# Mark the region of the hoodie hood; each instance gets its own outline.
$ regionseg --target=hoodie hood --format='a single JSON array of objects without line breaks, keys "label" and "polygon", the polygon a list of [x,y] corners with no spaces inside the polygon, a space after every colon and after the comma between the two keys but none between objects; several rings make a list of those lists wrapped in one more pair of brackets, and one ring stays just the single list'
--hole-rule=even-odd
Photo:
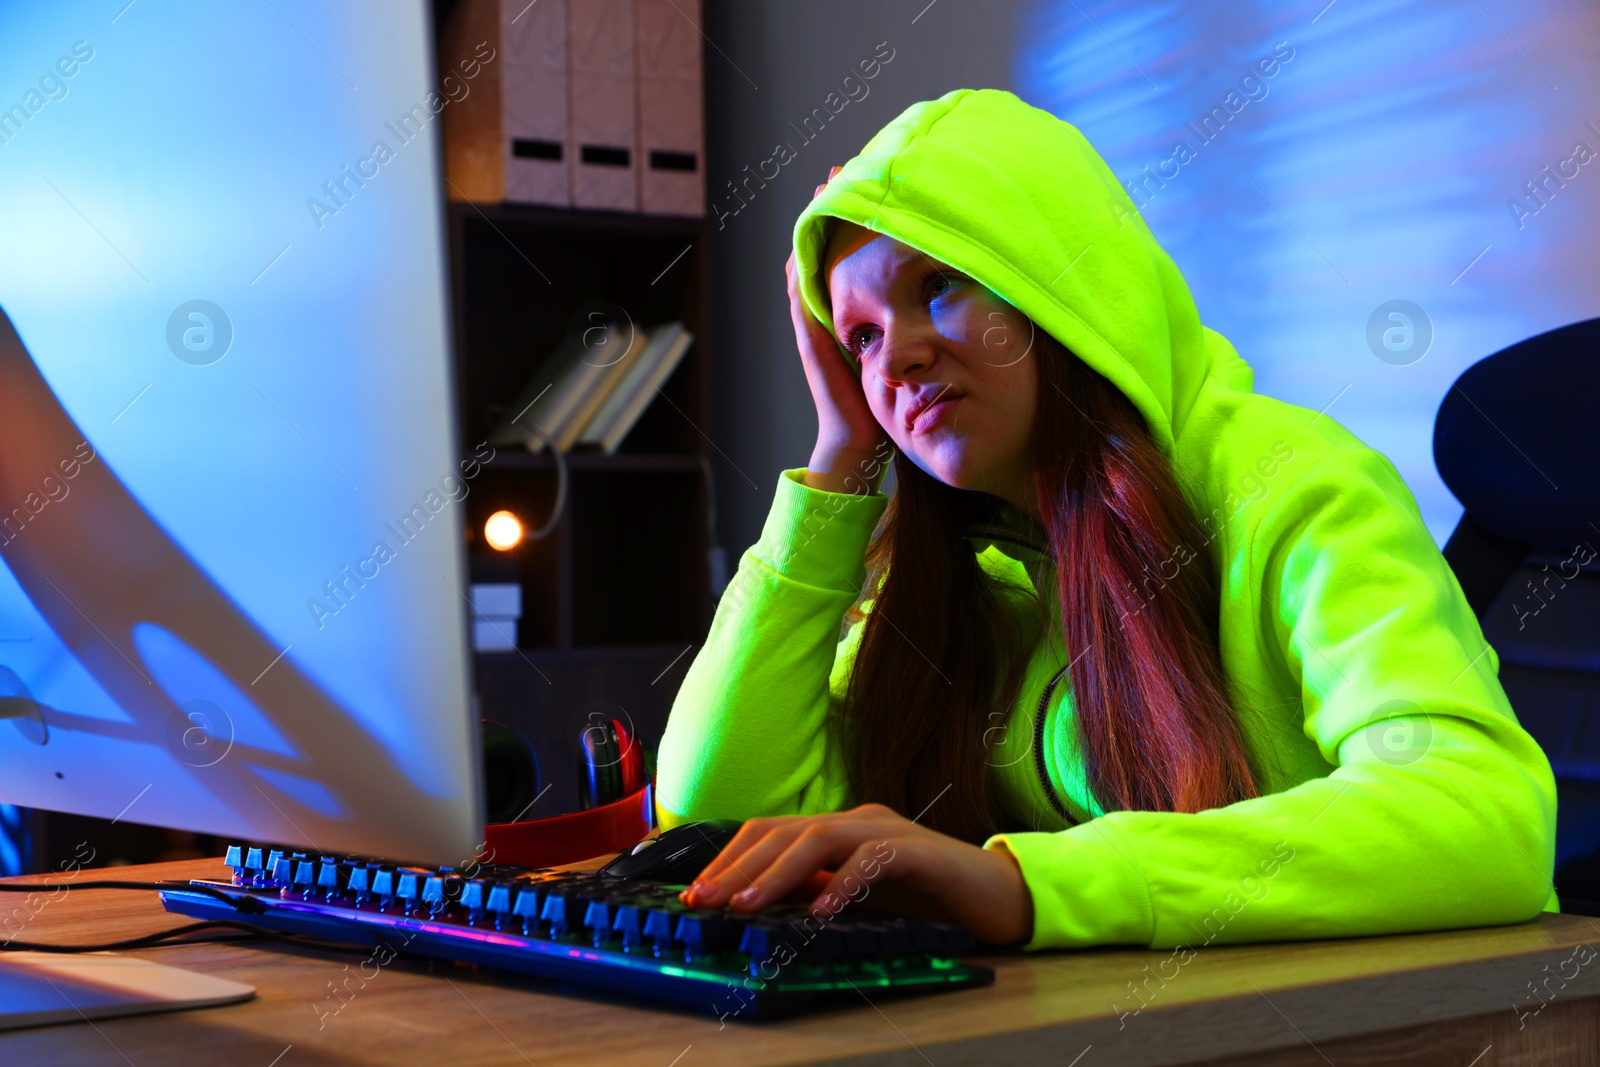
[{"label": "hoodie hood", "polygon": [[833,330],[829,296],[820,271],[827,217],[841,218],[900,241],[978,280],[1116,385],[1140,409],[1163,452],[1171,457],[1208,376],[1235,390],[1251,392],[1254,375],[1226,339],[1201,324],[1190,290],[1173,261],[1160,247],[1108,166],[1075,127],[1005,91],[961,89],[911,106],[873,137],[800,214],[793,234],[803,300],[820,321]]}]

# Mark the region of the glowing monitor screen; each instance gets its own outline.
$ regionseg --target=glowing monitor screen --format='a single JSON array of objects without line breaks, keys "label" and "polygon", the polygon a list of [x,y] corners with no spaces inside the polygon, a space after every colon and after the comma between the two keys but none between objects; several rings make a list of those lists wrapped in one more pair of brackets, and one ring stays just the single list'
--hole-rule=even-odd
[{"label": "glowing monitor screen", "polygon": [[478,469],[456,452],[448,346],[439,113],[470,88],[471,64],[440,79],[424,2],[283,0],[243,5],[166,0],[128,4],[0,4],[0,643],[0,802],[307,846],[443,862],[468,856],[482,833],[474,723],[469,711],[465,570],[457,504]]}]

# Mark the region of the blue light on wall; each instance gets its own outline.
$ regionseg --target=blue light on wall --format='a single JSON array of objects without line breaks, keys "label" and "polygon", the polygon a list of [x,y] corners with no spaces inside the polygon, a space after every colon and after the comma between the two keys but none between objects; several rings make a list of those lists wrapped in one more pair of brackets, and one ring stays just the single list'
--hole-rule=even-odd
[{"label": "blue light on wall", "polygon": [[1574,0],[1516,4],[1503,0],[1208,4],[1149,0],[1037,0],[1021,20],[1014,79],[1020,95],[1079,127],[1129,188],[1152,230],[1186,274],[1206,323],[1229,337],[1256,372],[1256,390],[1327,414],[1391,458],[1409,484],[1435,541],[1445,542],[1463,510],[1438,478],[1431,452],[1433,419],[1443,395],[1465,367],[1517,340],[1600,312],[1594,277],[1600,202],[1600,133],[1600,8]]}]

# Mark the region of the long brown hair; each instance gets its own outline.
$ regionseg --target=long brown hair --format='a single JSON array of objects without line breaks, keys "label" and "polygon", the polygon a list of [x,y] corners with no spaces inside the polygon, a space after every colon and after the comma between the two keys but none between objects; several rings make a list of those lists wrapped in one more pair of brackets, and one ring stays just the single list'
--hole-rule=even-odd
[{"label": "long brown hair", "polygon": [[[895,459],[896,490],[867,554],[868,580],[852,617],[866,619],[838,725],[855,801],[877,801],[957,838],[979,842],[1003,822],[988,789],[986,734],[1007,722],[1029,657],[1047,625],[1061,625],[1070,662],[1071,691],[1090,789],[1104,809],[1198,812],[1259,794],[1227,686],[1219,650],[1219,589],[1209,541],[1140,412],[1117,387],[1043,332],[1036,330],[1037,397],[1032,441],[1035,495],[1058,586],[1059,619],[1046,617],[1045,599],[996,579],[983,569],[960,531],[970,522],[994,516],[997,498],[944,485],[900,454]],[[1034,599],[1038,613],[1019,610],[1019,598]]]}]

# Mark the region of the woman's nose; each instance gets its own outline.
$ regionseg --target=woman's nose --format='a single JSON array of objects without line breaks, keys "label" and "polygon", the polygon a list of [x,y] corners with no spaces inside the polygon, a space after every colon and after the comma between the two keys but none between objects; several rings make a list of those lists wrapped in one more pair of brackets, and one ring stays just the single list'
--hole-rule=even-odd
[{"label": "woman's nose", "polygon": [[933,362],[933,348],[925,332],[912,325],[903,327],[891,323],[885,330],[879,346],[880,372],[887,384],[895,384],[914,379]]}]

